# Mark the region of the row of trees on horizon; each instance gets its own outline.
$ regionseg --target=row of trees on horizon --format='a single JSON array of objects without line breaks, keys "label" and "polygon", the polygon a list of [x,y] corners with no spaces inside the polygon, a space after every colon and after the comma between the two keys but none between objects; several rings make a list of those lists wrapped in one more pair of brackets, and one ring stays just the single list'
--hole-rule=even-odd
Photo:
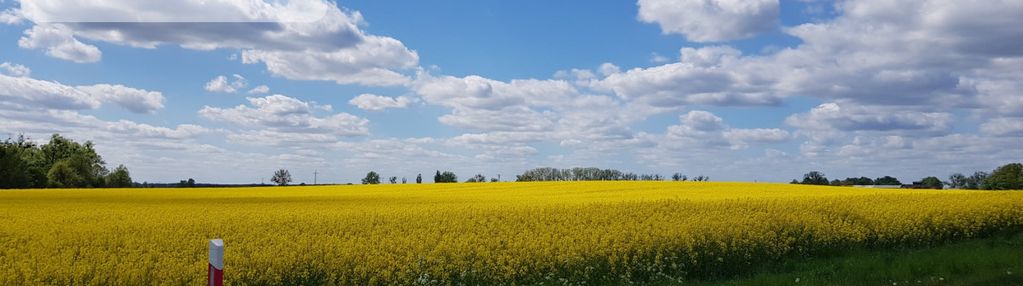
[{"label": "row of trees on horizon", "polygon": [[[10,138],[0,143],[0,188],[81,188],[118,187],[200,187],[222,186],[215,184],[201,184],[190,178],[175,184],[134,183],[126,166],[120,165],[111,171],[106,168],[106,163],[96,151],[93,142],[79,143],[54,133],[47,144],[38,145],[21,136],[16,139]],[[664,177],[658,174],[640,174],[612,169],[582,167],[561,169],[549,167],[529,169],[514,178],[518,182],[553,181],[709,181],[709,177],[701,175],[690,177],[681,173],[675,173],[670,177]],[[1001,166],[990,172],[977,171],[970,175],[956,173],[951,175],[944,181],[934,176],[926,177],[907,186],[923,188],[983,189],[992,190],[1023,189],[1023,164],[1012,163]],[[896,178],[889,175],[874,179],[866,177],[850,177],[843,180],[829,180],[823,172],[812,171],[803,175],[802,180],[791,180],[793,184],[827,185],[838,186],[867,185],[904,185]],[[433,183],[458,183],[458,177],[454,172],[436,170]],[[290,172],[285,169],[275,171],[271,180],[276,185],[288,185],[293,181]],[[373,170],[360,180],[362,184],[381,184],[382,176]],[[499,182],[502,178],[488,178],[482,174],[477,174],[466,179],[465,183]],[[410,182],[404,177],[390,176],[385,181],[393,184]],[[418,184],[425,182],[421,173],[413,181]]]},{"label": "row of trees on horizon", "polygon": [[915,181],[911,184],[905,185],[896,178],[889,176],[881,177],[873,180],[867,177],[850,177],[843,180],[834,179],[829,181],[825,174],[819,171],[812,171],[805,174],[801,181],[794,179],[789,183],[794,184],[827,185],[836,186],[873,185],[896,185],[914,188],[942,189],[946,187],[954,189],[1001,190],[1023,190],[1023,163],[1011,163],[999,167],[990,172],[978,171],[969,176],[959,173],[952,174],[944,181],[934,176],[923,177],[920,181]]}]

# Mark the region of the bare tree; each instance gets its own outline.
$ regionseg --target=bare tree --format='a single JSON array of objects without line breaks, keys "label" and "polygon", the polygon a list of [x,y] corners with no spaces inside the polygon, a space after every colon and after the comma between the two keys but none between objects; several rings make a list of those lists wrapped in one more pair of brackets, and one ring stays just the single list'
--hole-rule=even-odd
[{"label": "bare tree", "polygon": [[285,169],[279,169],[274,173],[272,178],[271,181],[281,186],[285,186],[292,181],[292,178],[289,171]]}]

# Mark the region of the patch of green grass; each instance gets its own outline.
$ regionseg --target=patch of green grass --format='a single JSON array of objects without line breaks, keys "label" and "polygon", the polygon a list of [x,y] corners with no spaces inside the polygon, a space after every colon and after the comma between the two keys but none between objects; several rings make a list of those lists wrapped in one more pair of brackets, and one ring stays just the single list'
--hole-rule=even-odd
[{"label": "patch of green grass", "polygon": [[[717,281],[692,281],[681,284],[686,285],[1000,285],[1023,285],[1023,231],[1010,234],[1000,234],[986,238],[969,240],[935,247],[910,249],[857,249],[837,256],[818,258],[791,259],[745,275]],[[663,285],[670,285],[678,283],[659,283]]]}]

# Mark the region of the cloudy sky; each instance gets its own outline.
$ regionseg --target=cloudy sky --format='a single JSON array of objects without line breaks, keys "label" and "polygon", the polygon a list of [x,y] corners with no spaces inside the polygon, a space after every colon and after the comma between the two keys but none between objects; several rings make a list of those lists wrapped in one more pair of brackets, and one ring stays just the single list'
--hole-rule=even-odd
[{"label": "cloudy sky", "polygon": [[925,176],[990,169],[1023,159],[1023,0],[964,1],[814,0],[786,1],[758,0],[520,1],[481,0],[463,1],[186,0],[172,1],[104,0],[0,0],[0,135],[24,134],[39,142],[53,133],[95,142],[109,165],[126,164],[137,181],[172,182],[191,177],[201,182],[248,183],[268,178],[277,167],[290,169],[297,182],[312,182],[315,169],[321,182],[356,182],[369,170],[409,179],[438,170],[453,170],[464,179],[476,173],[508,179],[528,168],[590,166],[648,173],[706,175],[717,181],[787,181],[813,169],[834,177],[895,175],[907,182]]}]

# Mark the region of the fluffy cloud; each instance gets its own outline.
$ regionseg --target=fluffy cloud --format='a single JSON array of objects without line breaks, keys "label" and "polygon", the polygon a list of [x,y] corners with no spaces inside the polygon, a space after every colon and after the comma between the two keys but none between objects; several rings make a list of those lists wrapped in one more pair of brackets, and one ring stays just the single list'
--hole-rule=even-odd
[{"label": "fluffy cloud", "polygon": [[[899,2],[861,0],[840,2],[835,6],[839,16],[832,19],[784,28],[785,32],[802,40],[800,45],[761,55],[744,55],[726,46],[710,46],[697,49],[683,47],[679,62],[615,73],[593,83],[592,87],[654,106],[680,106],[698,104],[731,105],[771,105],[791,96],[810,96],[826,100],[872,105],[928,106],[946,111],[954,109],[988,106],[1004,114],[1023,114],[1023,103],[1016,94],[1023,92],[1023,86],[1018,84],[1023,76],[1018,70],[1022,53],[1009,47],[1021,44],[1016,39],[1023,38],[1023,28],[1009,24],[1019,17],[1020,3],[1003,3],[977,6],[955,1],[921,1]],[[653,11],[670,10],[669,4]],[[640,1],[640,8],[648,6],[646,1]],[[743,2],[751,6],[757,2]]]},{"label": "fluffy cloud", "polygon": [[205,90],[213,92],[234,93],[246,87],[248,84],[246,80],[243,76],[236,74],[232,75],[233,80],[229,80],[226,76],[221,75],[214,78],[207,82],[205,86]]},{"label": "fluffy cloud", "polygon": [[20,10],[11,8],[13,9],[7,9],[0,12],[0,23],[5,24],[12,25],[21,23],[24,19],[22,15]]},{"label": "fluffy cloud", "polygon": [[[94,62],[100,59],[101,53],[97,47],[81,43],[78,38],[143,48],[155,48],[166,43],[197,50],[234,49],[241,51],[243,63],[264,64],[270,73],[290,79],[307,80],[328,80],[344,84],[399,85],[409,81],[400,71],[416,67],[418,63],[418,55],[393,38],[369,35],[360,29],[365,23],[360,12],[343,10],[331,2],[322,0],[270,1],[227,0],[221,1],[186,1],[163,5],[126,0],[108,0],[74,4],[51,0],[22,0],[19,13],[35,24],[19,43],[22,47],[32,49],[45,49],[50,56],[80,62]],[[58,21],[63,24],[45,24]]]},{"label": "fluffy cloud", "polygon": [[513,80],[509,82],[498,81],[478,76],[469,76],[461,78],[448,76],[434,77],[427,74],[421,74],[413,84],[413,88],[427,104],[449,107],[453,109],[452,113],[441,117],[440,122],[450,125],[477,130],[528,130],[533,131],[548,130],[552,127],[550,113],[535,110],[538,108],[560,108],[580,94],[568,82],[557,80]]},{"label": "fluffy cloud", "polygon": [[19,46],[26,49],[41,49],[45,50],[47,55],[57,58],[71,61],[79,63],[88,63],[100,61],[103,53],[95,46],[83,43],[73,37],[73,31],[65,25],[61,24],[42,24],[33,26],[31,29],[25,31],[23,36],[18,42]]},{"label": "fluffy cloud", "polygon": [[260,85],[248,91],[249,94],[264,94],[269,93],[270,89],[268,86],[264,85]]},{"label": "fluffy cloud", "polygon": [[133,112],[140,113],[151,113],[163,108],[164,97],[160,92],[150,91],[128,87],[121,85],[99,84],[90,86],[79,86],[78,89],[87,93],[100,100],[115,103]]},{"label": "fluffy cloud", "polygon": [[983,123],[980,127],[981,131],[985,133],[1000,136],[1023,136],[1023,118],[995,118]]},{"label": "fluffy cloud", "polygon": [[405,96],[393,97],[389,97],[372,94],[362,94],[349,100],[350,104],[354,105],[363,110],[378,111],[390,108],[396,108],[398,109],[407,107],[414,102],[414,99]]},{"label": "fluffy cloud", "polygon": [[249,64],[263,63],[271,73],[290,79],[303,80],[325,80],[334,81],[340,84],[360,84],[374,86],[388,86],[406,84],[410,78],[394,70],[415,68],[418,63],[418,54],[410,50],[399,41],[392,38],[373,36],[364,36],[361,42],[349,48],[325,51],[305,50],[296,51],[278,50],[263,50],[251,49],[242,51],[242,62]]},{"label": "fluffy cloud", "polygon": [[776,143],[791,140],[789,132],[781,129],[773,128],[769,129],[765,128],[746,129],[729,127],[722,118],[710,112],[699,110],[694,110],[680,116],[680,124],[669,126],[666,131],[664,144],[669,145],[674,148],[711,147],[727,146],[733,149],[741,149],[746,148],[753,144]]},{"label": "fluffy cloud", "polygon": [[773,83],[769,78],[765,78],[765,68],[741,57],[741,53],[733,48],[724,46],[711,46],[698,49],[682,48],[679,62],[647,68],[637,68],[623,72],[611,74],[602,80],[596,81],[591,86],[597,90],[609,91],[624,99],[651,106],[666,107],[680,107],[688,105],[774,105],[779,103],[782,97],[773,88]]},{"label": "fluffy cloud", "polygon": [[447,114],[440,117],[439,121],[444,124],[461,128],[478,131],[540,131],[551,130],[554,125],[553,115],[549,112],[539,112],[524,106],[513,106],[494,110],[486,109],[455,109],[451,114]]},{"label": "fluffy cloud", "polygon": [[14,77],[0,74],[0,103],[13,104],[26,108],[75,110],[99,108],[103,102],[115,103],[131,111],[138,113],[151,113],[163,108],[164,97],[160,92],[150,91],[118,85],[102,84],[72,87],[55,82],[35,79],[27,77]]},{"label": "fluffy cloud", "polygon": [[731,143],[733,148],[739,149],[748,147],[752,143],[775,143],[784,142],[790,140],[791,136],[789,132],[785,130],[774,128],[755,128],[751,129],[731,129],[723,132],[723,136]]},{"label": "fluffy cloud", "polygon": [[866,131],[931,131],[938,132],[948,130],[953,118],[951,114],[938,112],[923,112],[890,107],[831,103],[826,103],[813,108],[810,112],[802,114],[794,114],[786,119],[787,124],[800,128],[810,130]]},{"label": "fluffy cloud", "polygon": [[368,134],[368,120],[346,113],[339,113],[322,117],[314,115],[317,105],[282,95],[277,94],[264,97],[248,97],[249,105],[239,105],[233,108],[221,108],[205,106],[199,111],[200,115],[207,119],[229,123],[251,128],[262,129],[284,133],[317,133],[340,136],[360,136]]},{"label": "fluffy cloud", "polygon": [[90,115],[84,115],[74,111],[64,110],[5,110],[0,117],[4,119],[6,123],[1,129],[5,132],[16,133],[24,133],[41,138],[53,133],[58,133],[76,136],[83,136],[107,138],[122,144],[130,144],[134,142],[170,141],[177,142],[181,140],[192,139],[213,131],[204,127],[192,124],[180,124],[173,128],[158,126],[126,120],[106,121]]},{"label": "fluffy cloud", "polygon": [[0,74],[2,74],[14,77],[29,77],[31,74],[31,69],[23,65],[17,64],[12,64],[8,62],[0,63]]},{"label": "fluffy cloud", "polygon": [[105,129],[115,133],[128,134],[139,137],[170,139],[183,139],[194,138],[212,131],[202,126],[191,124],[183,124],[179,125],[174,128],[161,127],[125,120],[121,120],[116,122],[109,122],[105,124]]},{"label": "fluffy cloud", "polygon": [[639,0],[637,4],[639,8],[639,19],[646,23],[658,23],[664,33],[675,33],[685,35],[688,40],[696,42],[717,42],[751,37],[758,33],[775,29],[778,23],[779,11],[779,4],[777,0]]}]

